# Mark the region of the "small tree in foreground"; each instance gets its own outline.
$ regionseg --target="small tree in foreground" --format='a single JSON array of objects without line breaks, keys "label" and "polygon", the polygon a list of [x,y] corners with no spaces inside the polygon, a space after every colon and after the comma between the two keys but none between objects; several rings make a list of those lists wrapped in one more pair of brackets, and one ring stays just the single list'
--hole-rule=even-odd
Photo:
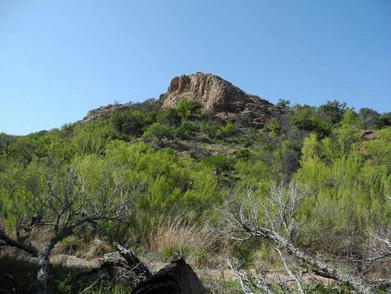
[{"label": "small tree in foreground", "polygon": [[[302,282],[304,273],[310,273],[346,284],[359,293],[374,293],[380,288],[391,290],[391,281],[385,281],[381,282],[370,280],[358,274],[342,269],[338,261],[331,263],[320,257],[312,255],[302,248],[297,241],[297,234],[300,229],[300,225],[296,223],[297,209],[304,199],[303,193],[293,186],[287,187],[279,186],[273,188],[264,202],[258,203],[251,190],[247,191],[247,200],[240,204],[228,203],[224,212],[226,216],[224,226],[227,230],[223,233],[230,235],[231,239],[244,241],[253,238],[259,238],[267,241],[274,247],[280,257],[286,272],[287,280],[277,284],[282,292],[291,293],[292,287],[296,287],[295,292],[304,293]],[[273,288],[276,284],[263,273],[255,274],[241,270],[236,259],[230,259],[228,263],[233,270],[245,293],[253,293],[253,289],[261,290],[267,293],[274,293]],[[370,251],[369,258],[361,260],[364,263],[368,263],[391,256],[391,232],[390,230],[372,234],[372,242],[368,244]],[[295,261],[295,271],[288,266],[287,257],[291,256]],[[288,253],[286,257],[283,252]]]},{"label": "small tree in foreground", "polygon": [[[39,269],[37,275],[39,289],[38,293],[48,293],[49,257],[54,246],[68,236],[72,235],[79,226],[94,224],[102,220],[127,221],[130,215],[130,211],[136,190],[134,185],[126,180],[125,174],[113,167],[111,168],[106,167],[98,172],[98,177],[93,181],[86,180],[74,166],[61,167],[54,164],[37,164],[32,165],[18,174],[13,174],[19,178],[13,185],[11,180],[7,183],[3,183],[1,191],[1,201],[0,212],[3,219],[7,221],[9,230],[0,227],[0,246],[10,246],[21,250],[38,259]],[[39,244],[32,238],[33,232],[43,233]]]}]

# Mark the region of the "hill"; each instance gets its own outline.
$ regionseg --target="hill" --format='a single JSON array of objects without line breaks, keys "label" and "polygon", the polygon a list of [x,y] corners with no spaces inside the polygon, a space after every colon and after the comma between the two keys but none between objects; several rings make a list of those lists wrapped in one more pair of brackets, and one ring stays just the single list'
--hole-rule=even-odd
[{"label": "hill", "polygon": [[[105,258],[119,256],[112,253],[119,244],[131,249],[152,270],[176,258],[183,257],[193,267],[205,286],[214,293],[236,293],[241,286],[256,292],[261,286],[273,291],[297,292],[301,288],[310,293],[333,293],[347,289],[363,293],[389,290],[389,249],[391,214],[391,113],[380,114],[366,107],[357,111],[338,101],[330,101],[318,107],[291,105],[285,100],[274,105],[256,96],[247,94],[216,75],[198,73],[174,78],[167,90],[159,99],[149,99],[141,103],[114,104],[91,111],[83,120],[57,129],[16,137],[0,134],[0,274],[0,288],[21,293],[30,293],[45,287],[53,293],[128,293],[141,278],[131,267],[125,269],[111,263],[109,272],[99,266]],[[261,284],[248,283],[256,278]]]},{"label": "hill", "polygon": [[[159,99],[163,108],[174,107],[183,99],[199,103],[203,113],[209,113],[224,122],[233,121],[239,116],[243,117],[248,121],[250,125],[257,127],[262,127],[269,118],[281,114],[282,109],[263,99],[257,96],[248,94],[243,91],[229,82],[215,75],[198,72],[192,75],[183,75],[172,79],[166,93],[161,94]],[[84,122],[92,120],[113,112],[131,108],[131,104],[113,104],[90,111],[83,120]]]}]

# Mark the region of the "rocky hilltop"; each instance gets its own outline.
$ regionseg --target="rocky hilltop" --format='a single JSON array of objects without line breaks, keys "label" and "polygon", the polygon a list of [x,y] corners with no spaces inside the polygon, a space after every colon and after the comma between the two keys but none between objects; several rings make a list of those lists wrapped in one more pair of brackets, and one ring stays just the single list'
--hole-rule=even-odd
[{"label": "rocky hilltop", "polygon": [[[281,109],[269,102],[257,96],[248,94],[229,82],[216,75],[200,73],[189,75],[184,75],[173,78],[166,93],[160,95],[160,100],[162,103],[162,107],[174,107],[181,99],[185,99],[197,101],[201,104],[203,111],[210,113],[220,120],[225,121],[234,120],[238,115],[245,119],[250,125],[261,127],[264,125],[267,119],[280,113]],[[102,117],[109,113],[120,111],[131,107],[131,103],[126,104],[112,104],[92,110],[83,118],[82,122],[87,122]]]},{"label": "rocky hilltop", "polygon": [[192,75],[184,75],[173,78],[166,93],[162,94],[160,98],[163,103],[163,107],[174,107],[178,101],[184,98],[200,102],[204,111],[211,112],[218,118],[225,121],[234,119],[238,115],[248,117],[251,122],[258,126],[263,126],[265,122],[268,118],[282,111],[271,103],[257,96],[248,94],[229,82],[216,75],[201,73],[200,72]]},{"label": "rocky hilltop", "polygon": [[111,104],[104,106],[102,106],[96,109],[94,109],[88,112],[86,116],[82,119],[82,122],[88,122],[97,119],[106,115],[112,112],[115,112],[123,110],[127,108],[129,104],[122,104],[114,103],[116,104]]}]

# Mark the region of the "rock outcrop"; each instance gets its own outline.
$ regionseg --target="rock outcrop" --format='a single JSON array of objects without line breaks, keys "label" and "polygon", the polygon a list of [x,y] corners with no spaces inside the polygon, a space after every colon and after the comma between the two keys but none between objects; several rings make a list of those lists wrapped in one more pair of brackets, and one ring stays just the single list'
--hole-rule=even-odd
[{"label": "rock outcrop", "polygon": [[163,107],[174,107],[179,100],[184,99],[197,101],[201,104],[204,111],[213,113],[214,116],[224,121],[232,120],[239,115],[248,119],[250,123],[256,126],[263,126],[268,118],[281,112],[279,108],[275,106],[271,103],[257,96],[248,94],[243,91],[229,82],[213,74],[197,73],[189,76],[185,75],[174,78],[171,82],[166,93],[162,94],[160,98],[163,102]]},{"label": "rock outcrop", "polygon": [[94,109],[88,112],[87,114],[82,120],[83,123],[91,121],[104,116],[112,112],[115,112],[123,110],[128,108],[128,105],[126,104],[108,104],[110,105],[100,107],[96,109]]},{"label": "rock outcrop", "polygon": [[139,284],[135,290],[133,290],[132,294],[162,294],[166,293],[173,294],[198,294],[207,293],[201,282],[190,266],[182,259],[180,259],[171,263],[157,272],[150,278]]},{"label": "rock outcrop", "polygon": [[373,140],[376,139],[376,135],[375,135],[374,131],[370,130],[364,130],[363,132],[362,130],[361,136],[362,140],[367,141]]},{"label": "rock outcrop", "polygon": [[[236,120],[239,116],[244,124],[259,127],[263,127],[266,121],[282,112],[280,108],[265,100],[257,96],[249,94],[243,91],[229,82],[213,74],[198,73],[191,75],[184,75],[173,78],[166,93],[159,96],[162,103],[163,107],[174,107],[181,99],[185,99],[197,101],[201,104],[202,110],[225,122]],[[130,109],[133,104],[128,102],[127,104],[111,104],[92,110],[80,121],[84,123],[100,118],[110,113]]]}]

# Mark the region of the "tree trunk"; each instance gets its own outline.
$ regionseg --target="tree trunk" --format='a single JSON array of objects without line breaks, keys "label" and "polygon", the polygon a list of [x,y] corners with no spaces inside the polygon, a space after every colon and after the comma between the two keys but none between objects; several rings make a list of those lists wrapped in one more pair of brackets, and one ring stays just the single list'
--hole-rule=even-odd
[{"label": "tree trunk", "polygon": [[375,289],[372,285],[367,282],[359,277],[342,271],[331,265],[306,253],[302,250],[296,247],[290,242],[274,232],[266,231],[262,233],[262,236],[265,236],[279,246],[286,248],[290,254],[294,256],[298,259],[314,267],[319,273],[323,273],[326,277],[332,278],[338,281],[345,283],[353,288],[359,293],[363,294],[367,294],[374,293]]},{"label": "tree trunk", "polygon": [[49,256],[51,251],[54,246],[53,242],[48,242],[45,246],[43,250],[38,254],[38,265],[39,267],[37,275],[38,286],[38,290],[37,293],[40,294],[48,294],[49,292],[48,284],[49,272]]}]

